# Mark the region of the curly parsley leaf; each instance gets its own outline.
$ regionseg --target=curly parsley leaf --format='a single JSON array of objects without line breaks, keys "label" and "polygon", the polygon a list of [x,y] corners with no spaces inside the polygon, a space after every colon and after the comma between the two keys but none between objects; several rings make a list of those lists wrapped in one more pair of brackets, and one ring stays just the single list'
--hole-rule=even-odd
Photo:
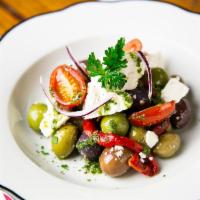
[{"label": "curly parsley leaf", "polygon": [[120,90],[124,86],[127,81],[126,77],[122,72],[116,71],[112,71],[114,72],[111,72],[107,74],[106,75],[99,78],[99,82],[103,83],[102,84],[102,88],[103,87],[112,91]]},{"label": "curly parsley leaf", "polygon": [[106,70],[108,71],[119,70],[126,67],[127,61],[128,60],[124,59],[125,51],[124,53],[123,48],[125,44],[125,40],[124,38],[120,38],[115,46],[116,47],[109,47],[105,52],[105,57],[103,57],[103,64],[106,65]]},{"label": "curly parsley leaf", "polygon": [[124,38],[120,38],[117,42],[117,43],[114,47],[110,47],[105,51],[105,55],[103,58],[103,63],[98,59],[96,57],[94,53],[91,53],[88,58],[87,63],[87,70],[89,74],[91,77],[98,76],[100,76],[99,77],[98,81],[101,82],[102,86],[103,87],[107,89],[113,91],[121,90],[127,81],[126,76],[121,71],[121,69],[127,67],[127,61],[124,57],[125,53],[123,50],[123,48],[125,44],[125,40]]},{"label": "curly parsley leaf", "polygon": [[105,73],[105,69],[104,71],[103,66],[100,60],[96,58],[95,54],[94,53],[93,51],[89,56],[87,62],[87,71],[88,71],[90,76],[95,76],[104,75]]}]

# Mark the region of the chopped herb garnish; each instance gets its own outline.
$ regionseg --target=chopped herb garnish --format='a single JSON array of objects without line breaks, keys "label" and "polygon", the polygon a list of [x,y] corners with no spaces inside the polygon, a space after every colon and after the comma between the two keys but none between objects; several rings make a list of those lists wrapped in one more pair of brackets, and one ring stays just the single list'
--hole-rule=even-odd
[{"label": "chopped herb garnish", "polygon": [[139,73],[141,73],[142,69],[140,68],[138,68],[137,71]]},{"label": "chopped herb garnish", "polygon": [[91,182],[91,179],[87,179],[88,182]]},{"label": "chopped herb garnish", "polygon": [[145,119],[145,115],[143,114],[141,115],[135,116],[138,118],[136,119],[144,120]]},{"label": "chopped herb garnish", "polygon": [[147,145],[143,145],[143,153],[147,155],[148,157],[150,155],[151,151],[151,150]]},{"label": "chopped herb garnish", "polygon": [[117,132],[117,129],[118,125],[116,121],[111,119],[109,124],[112,131],[113,132]]},{"label": "chopped herb garnish", "polygon": [[97,174],[101,174],[102,172],[102,170],[100,168],[99,162],[94,162],[86,160],[84,161],[86,162],[84,166],[83,165],[84,173],[88,174],[86,173]]},{"label": "chopped herb garnish", "polygon": [[67,164],[63,164],[62,163],[61,168],[65,170],[69,170],[69,166]]},{"label": "chopped herb garnish", "polygon": [[103,58],[103,63],[98,59],[96,57],[94,53],[91,53],[88,58],[87,63],[87,72],[88,70],[90,76],[92,77],[96,76],[100,76],[99,77],[98,81],[101,82],[102,86],[103,87],[107,89],[113,91],[121,90],[127,81],[125,74],[121,72],[121,69],[127,67],[127,61],[124,57],[125,53],[123,50],[123,48],[125,44],[125,40],[124,38],[120,38],[117,43],[114,47],[110,47],[106,50],[105,51],[105,55]]},{"label": "chopped herb garnish", "polygon": [[135,54],[136,53],[131,52],[130,55],[133,60],[136,64],[137,68],[138,66],[139,68],[142,61],[140,57]]},{"label": "chopped herb garnish", "polygon": [[49,155],[49,153],[45,151],[45,150],[44,146],[40,146],[40,150],[38,150],[35,152],[42,154],[46,156],[47,155]]},{"label": "chopped herb garnish", "polygon": [[58,137],[54,135],[52,138],[52,142],[53,144],[57,144],[58,142]]},{"label": "chopped herb garnish", "polygon": [[136,64],[138,74],[139,73],[143,72],[142,71],[141,64],[142,61],[141,58],[137,55],[135,53],[131,52],[130,55],[133,60]]},{"label": "chopped herb garnish", "polygon": [[43,149],[40,153],[46,156],[47,155],[49,155],[49,153],[44,151]]},{"label": "chopped herb garnish", "polygon": [[97,142],[97,135],[93,134],[93,135],[85,140],[82,141],[77,143],[76,146],[77,149],[80,150],[86,147],[95,145]]}]

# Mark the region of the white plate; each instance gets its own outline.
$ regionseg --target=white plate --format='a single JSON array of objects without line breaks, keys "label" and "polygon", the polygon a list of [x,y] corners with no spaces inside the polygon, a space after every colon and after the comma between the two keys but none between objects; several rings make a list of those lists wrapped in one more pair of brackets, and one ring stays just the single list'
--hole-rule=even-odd
[{"label": "white plate", "polygon": [[[199,66],[200,60],[199,56],[200,48],[200,16],[190,13],[167,4],[143,1],[136,1],[132,2],[104,3],[82,3],[61,11],[33,18],[19,25],[3,37],[0,43],[0,65],[1,69],[0,78],[0,130],[1,134],[0,141],[0,182],[16,191],[28,200],[53,199],[112,199],[121,199],[125,197],[135,199],[185,199],[196,200],[200,199],[200,168],[199,103],[200,95],[199,90],[200,80],[199,76],[200,70]],[[120,36],[124,36],[128,39],[138,37],[143,41],[144,49],[152,52],[161,51],[166,60],[166,66],[171,74],[180,74],[191,87],[191,100],[193,104],[194,117],[192,125],[180,134],[183,139],[183,147],[181,153],[175,158],[161,162],[162,169],[160,174],[152,178],[148,178],[132,172],[120,178],[110,178],[102,175],[98,176],[85,175],[77,171],[83,162],[75,161],[73,157],[63,162],[69,164],[70,170],[64,175],[60,174],[59,161],[51,164],[52,156],[39,156],[35,151],[39,148],[38,143],[44,144],[46,149],[50,148],[48,140],[42,139],[28,128],[26,121],[26,109],[32,102],[44,99],[39,84],[39,75],[47,75],[58,64],[66,63],[68,58],[63,45],[69,45],[79,59],[85,58],[89,52],[94,51],[100,56],[107,46],[115,42]],[[86,181],[91,178],[91,182]]]}]

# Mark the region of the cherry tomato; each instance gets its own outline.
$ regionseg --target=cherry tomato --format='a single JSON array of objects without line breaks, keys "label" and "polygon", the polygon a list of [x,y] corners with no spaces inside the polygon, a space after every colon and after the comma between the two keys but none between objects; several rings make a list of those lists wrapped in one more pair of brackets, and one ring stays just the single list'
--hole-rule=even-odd
[{"label": "cherry tomato", "polygon": [[140,51],[142,48],[142,44],[140,40],[138,39],[134,39],[130,41],[124,46],[124,51],[129,52]]},{"label": "cherry tomato", "polygon": [[140,126],[150,126],[159,123],[164,120],[170,117],[173,113],[175,109],[175,101],[171,101],[171,102],[160,104],[143,110],[138,112],[133,113],[130,117],[130,121],[133,125]]},{"label": "cherry tomato", "polygon": [[151,156],[148,158],[144,160],[144,161],[143,163],[140,159],[140,156],[136,153],[135,152],[129,160],[128,163],[130,167],[131,167],[138,172],[143,174],[147,176],[152,176],[156,175],[159,171],[159,166],[157,161]]},{"label": "cherry tomato", "polygon": [[85,98],[87,89],[86,83],[83,76],[75,69],[71,67],[66,65],[61,65],[63,66],[59,66],[52,72],[50,80],[50,89],[51,93],[58,103],[63,107],[69,110],[73,108],[82,104]]}]

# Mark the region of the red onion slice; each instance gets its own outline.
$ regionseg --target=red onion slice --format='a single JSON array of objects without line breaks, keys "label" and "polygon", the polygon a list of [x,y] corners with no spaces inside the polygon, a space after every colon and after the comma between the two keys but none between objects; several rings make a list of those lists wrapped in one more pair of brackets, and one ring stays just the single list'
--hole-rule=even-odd
[{"label": "red onion slice", "polygon": [[84,77],[85,77],[87,81],[90,81],[90,76],[89,78],[88,74],[86,70],[79,62],[72,54],[72,53],[68,47],[66,45],[66,49],[68,54],[72,61]]},{"label": "red onion slice", "polygon": [[142,51],[139,51],[137,52],[139,57],[142,59],[145,64],[147,70],[148,80],[148,96],[150,100],[152,96],[152,74],[151,69],[147,60],[145,56]]},{"label": "red onion slice", "polygon": [[105,99],[105,100],[100,103],[96,105],[92,108],[86,110],[86,109],[79,111],[68,111],[61,109],[57,106],[55,101],[53,101],[53,100],[48,93],[45,88],[43,84],[43,79],[40,75],[40,85],[45,95],[56,111],[66,116],[71,117],[82,117],[87,115],[90,114],[95,111],[100,107],[106,103],[113,98],[110,96],[106,98]]}]

